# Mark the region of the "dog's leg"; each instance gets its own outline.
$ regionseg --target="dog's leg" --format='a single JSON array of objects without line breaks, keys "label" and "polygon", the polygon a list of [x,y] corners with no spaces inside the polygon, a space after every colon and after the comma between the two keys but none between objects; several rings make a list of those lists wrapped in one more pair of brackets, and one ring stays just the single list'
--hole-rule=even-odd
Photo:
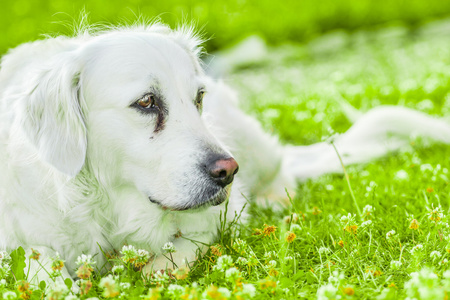
[{"label": "dog's leg", "polygon": [[[360,163],[366,163],[372,160],[383,156],[393,151],[397,151],[409,146],[412,138],[418,137],[435,142],[450,143],[450,125],[442,119],[438,119],[411,109],[395,106],[382,106],[373,109],[361,116],[349,130],[343,134],[336,137],[334,143],[345,165]],[[323,142],[307,146],[285,146],[283,157],[283,174],[301,181],[328,173],[342,172],[342,168],[336,152],[330,143]]]}]

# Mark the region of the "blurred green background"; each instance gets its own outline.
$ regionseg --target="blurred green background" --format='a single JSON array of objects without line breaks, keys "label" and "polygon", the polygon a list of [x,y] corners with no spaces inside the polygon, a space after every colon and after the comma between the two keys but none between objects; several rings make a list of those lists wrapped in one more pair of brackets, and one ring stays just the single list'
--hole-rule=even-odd
[{"label": "blurred green background", "polygon": [[148,17],[158,16],[165,22],[173,26],[185,20],[194,20],[204,31],[208,37],[213,37],[207,43],[207,51],[213,51],[240,40],[251,34],[260,34],[271,44],[281,44],[287,41],[301,42],[309,40],[321,34],[337,28],[351,30],[362,27],[371,28],[380,24],[399,23],[414,27],[429,19],[441,18],[450,14],[450,1],[438,0],[391,0],[387,1],[375,0],[292,0],[279,1],[261,0],[257,1],[235,0],[221,0],[217,1],[201,0],[187,0],[183,1],[171,0],[157,1],[139,0],[0,0],[0,53],[23,42],[39,38],[42,34],[53,33],[68,33],[68,29],[61,25],[61,23],[71,24],[83,8],[90,13],[91,21],[113,23],[135,19],[138,14]]}]

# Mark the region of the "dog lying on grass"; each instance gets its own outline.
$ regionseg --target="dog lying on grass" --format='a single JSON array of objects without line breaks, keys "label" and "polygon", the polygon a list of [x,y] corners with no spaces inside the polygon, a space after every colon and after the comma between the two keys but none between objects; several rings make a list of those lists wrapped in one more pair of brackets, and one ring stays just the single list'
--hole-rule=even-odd
[{"label": "dog lying on grass", "polygon": [[[239,110],[235,94],[224,84],[207,77],[202,69],[200,39],[188,28],[171,29],[161,24],[151,24],[92,31],[86,30],[73,37],[60,36],[21,45],[3,57],[0,72],[0,189],[0,249],[9,251],[20,246],[37,249],[42,255],[41,262],[44,268],[50,268],[50,258],[58,254],[67,262],[61,274],[66,277],[75,277],[75,260],[80,255],[120,249],[128,243],[155,254],[144,269],[146,273],[172,265],[160,252],[166,242],[172,242],[177,250],[173,255],[173,263],[179,266],[194,263],[199,245],[211,243],[214,239],[226,204],[228,221],[241,211],[247,199],[281,199],[285,197],[285,189],[293,189],[298,181],[341,170],[340,162],[333,147],[325,142],[307,146],[281,145],[276,138],[263,132],[259,123]],[[450,128],[445,122],[405,108],[397,107],[379,107],[362,116],[346,133],[336,138],[334,142],[345,164],[366,162],[408,144],[411,133],[447,143],[450,142]],[[31,260],[31,272],[38,282],[48,276],[42,267]],[[101,266],[103,257],[99,254],[96,258]]]}]

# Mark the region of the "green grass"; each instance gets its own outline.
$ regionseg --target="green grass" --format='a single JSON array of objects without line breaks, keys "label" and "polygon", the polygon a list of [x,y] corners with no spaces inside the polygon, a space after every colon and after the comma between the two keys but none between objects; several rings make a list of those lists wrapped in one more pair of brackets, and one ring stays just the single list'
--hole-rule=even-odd
[{"label": "green grass", "polygon": [[[291,206],[281,210],[250,204],[251,219],[245,224],[224,225],[217,242],[198,262],[185,279],[158,275],[144,282],[130,264],[118,259],[112,261],[125,269],[115,273],[109,296],[117,288],[122,299],[156,299],[159,294],[165,299],[177,299],[184,295],[186,299],[240,299],[248,299],[251,287],[240,284],[252,284],[256,299],[316,299],[394,299],[414,298],[423,299],[443,299],[450,289],[448,260],[450,256],[449,201],[449,145],[429,144],[424,138],[412,141],[409,151],[396,154],[368,164],[347,167],[354,194],[359,207],[366,210],[359,217],[343,175],[326,175],[300,184]],[[267,130],[280,136],[284,143],[308,144],[316,142],[327,136],[330,128],[342,133],[351,125],[344,115],[339,98],[364,111],[381,104],[395,104],[408,106],[443,118],[450,110],[450,40],[444,36],[449,22],[429,24],[415,29],[399,26],[352,32],[340,31],[317,38],[306,44],[272,49],[266,60],[256,65],[241,66],[227,80],[240,91],[242,107],[249,113],[260,119]],[[96,272],[91,279],[93,286],[83,299],[90,297],[104,298],[107,282]],[[0,296],[9,290],[19,295],[17,283],[10,274],[0,288]],[[22,255],[17,251],[12,258],[14,271],[20,269]],[[40,299],[43,289],[32,287],[32,299]],[[436,221],[432,208],[442,207],[441,219]],[[288,230],[296,234],[292,244],[286,241]],[[410,229],[413,218],[420,224],[417,230]],[[269,235],[263,234],[268,232],[269,226],[276,226],[275,232]],[[424,247],[420,250],[411,250],[419,244]],[[392,230],[396,231],[391,237],[386,236]],[[370,219],[371,225],[361,225]],[[112,274],[110,270],[103,278]]]},{"label": "green grass", "polygon": [[209,51],[225,47],[251,34],[260,34],[273,44],[296,41],[304,41],[338,28],[353,30],[386,23],[398,23],[416,26],[431,18],[444,17],[450,13],[450,2],[439,0],[320,0],[286,0],[281,3],[268,0],[221,0],[217,1],[203,0],[173,0],[157,1],[135,0],[2,0],[0,14],[0,53],[4,53],[7,49],[32,39],[36,39],[39,35],[55,32],[71,32],[60,23],[72,23],[72,19],[83,9],[90,13],[93,22],[115,23],[126,20],[134,20],[136,15],[151,17],[160,16],[163,21],[173,26],[185,20],[193,20],[203,27],[208,36],[213,38],[207,43]]}]

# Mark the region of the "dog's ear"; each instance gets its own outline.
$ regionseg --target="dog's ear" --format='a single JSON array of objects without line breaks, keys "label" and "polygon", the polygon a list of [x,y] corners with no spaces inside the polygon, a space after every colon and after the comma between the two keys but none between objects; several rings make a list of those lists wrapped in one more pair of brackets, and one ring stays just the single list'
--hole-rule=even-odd
[{"label": "dog's ear", "polygon": [[80,77],[80,65],[73,54],[68,52],[59,54],[51,58],[51,61],[40,67],[30,82],[31,89],[24,97],[25,103],[22,103],[23,111],[22,125],[25,133],[36,148],[39,157],[60,171],[73,177],[79,172],[84,164],[87,145],[86,129],[82,112],[83,102],[80,95],[79,83]]}]

